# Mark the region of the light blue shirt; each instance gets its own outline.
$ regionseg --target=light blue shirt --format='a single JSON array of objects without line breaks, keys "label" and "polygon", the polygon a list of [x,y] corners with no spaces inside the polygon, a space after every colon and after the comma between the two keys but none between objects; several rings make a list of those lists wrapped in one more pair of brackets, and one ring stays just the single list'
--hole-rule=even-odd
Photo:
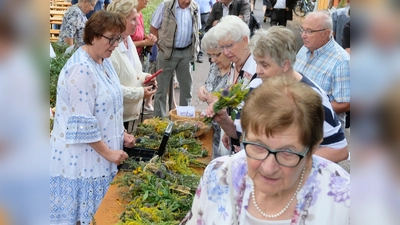
[{"label": "light blue shirt", "polygon": [[[190,7],[183,9],[180,7],[178,1],[176,0],[175,6],[177,27],[174,46],[177,48],[182,48],[186,47],[191,44],[191,40],[193,32],[193,28],[191,16]],[[152,19],[151,24],[154,28],[159,29],[162,23],[164,6],[164,1],[158,7],[154,13]],[[198,28],[201,29],[201,24],[200,13],[197,13],[198,19]]]},{"label": "light blue shirt", "polygon": [[205,13],[209,13],[210,12],[213,5],[214,4],[216,3],[216,0],[198,0],[196,1],[199,5],[200,11],[201,14]]}]

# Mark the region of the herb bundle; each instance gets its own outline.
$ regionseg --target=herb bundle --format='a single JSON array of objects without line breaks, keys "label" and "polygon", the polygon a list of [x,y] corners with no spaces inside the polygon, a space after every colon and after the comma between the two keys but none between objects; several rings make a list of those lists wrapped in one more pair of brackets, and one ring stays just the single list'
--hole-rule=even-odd
[{"label": "herb bundle", "polygon": [[[232,120],[234,120],[239,109],[238,108],[238,107],[242,101],[243,102],[247,96],[248,92],[249,92],[249,88],[245,88],[248,86],[244,86],[243,81],[236,84],[232,85],[220,90],[219,92],[213,92],[213,95],[218,97],[218,101],[214,103],[213,108],[215,113],[216,113],[225,108],[229,107],[233,110],[231,112],[231,116]],[[203,120],[206,124],[210,124],[213,119],[213,117],[209,117],[205,116]]]}]

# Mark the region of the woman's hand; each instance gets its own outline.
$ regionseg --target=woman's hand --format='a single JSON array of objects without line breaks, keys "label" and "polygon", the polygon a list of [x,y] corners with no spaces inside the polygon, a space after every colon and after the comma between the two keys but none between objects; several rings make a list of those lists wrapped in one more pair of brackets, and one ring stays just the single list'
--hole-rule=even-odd
[{"label": "woman's hand", "polygon": [[129,133],[124,132],[124,147],[129,148],[133,148],[135,145],[135,140],[136,142],[135,137],[131,134],[127,134]]},{"label": "woman's hand", "polygon": [[[158,87],[156,77],[155,77],[152,79],[147,83],[145,84],[148,86],[154,85],[154,89],[157,89]],[[151,74],[147,74],[145,77],[145,80],[152,76]]]},{"label": "woman's hand", "polygon": [[155,88],[154,90],[152,85],[148,85],[150,86],[143,87],[144,91],[144,97],[142,98],[147,98],[153,96],[151,95],[155,94],[156,90]]},{"label": "woman's hand", "polygon": [[208,91],[206,89],[204,85],[202,86],[198,89],[198,97],[201,101],[205,102],[208,101]]},{"label": "woman's hand", "polygon": [[150,46],[154,45],[155,42],[157,42],[157,37],[154,35],[150,33],[151,34],[146,35],[144,39],[145,43],[146,46]]},{"label": "woman's hand", "polygon": [[121,150],[108,150],[107,154],[105,155],[104,156],[105,159],[109,161],[118,165],[122,164],[129,156],[128,155],[125,151]]},{"label": "woman's hand", "polygon": [[221,140],[223,144],[226,149],[231,150],[230,145],[230,138],[225,132]]}]

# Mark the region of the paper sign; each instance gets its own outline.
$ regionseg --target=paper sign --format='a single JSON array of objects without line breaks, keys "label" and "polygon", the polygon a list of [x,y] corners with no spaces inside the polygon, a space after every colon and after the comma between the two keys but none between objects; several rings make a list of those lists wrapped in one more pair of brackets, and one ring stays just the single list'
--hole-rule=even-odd
[{"label": "paper sign", "polygon": [[178,106],[177,109],[177,114],[178,116],[189,117],[194,118],[195,116],[195,107],[193,106]]}]

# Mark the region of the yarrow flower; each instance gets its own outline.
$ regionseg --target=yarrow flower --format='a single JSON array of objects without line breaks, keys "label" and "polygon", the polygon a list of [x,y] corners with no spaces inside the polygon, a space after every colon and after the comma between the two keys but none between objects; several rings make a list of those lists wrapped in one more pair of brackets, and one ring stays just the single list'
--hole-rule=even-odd
[{"label": "yarrow flower", "polygon": [[[243,85],[243,82],[239,82],[239,83],[232,85],[220,90],[219,92],[213,92],[213,95],[218,97],[218,101],[214,103],[213,107],[215,114],[224,108],[229,107],[232,109],[231,118],[235,119],[239,104],[246,98],[249,91],[248,87]],[[211,123],[213,117],[209,117],[205,116],[204,118],[204,122],[207,123]]]}]

